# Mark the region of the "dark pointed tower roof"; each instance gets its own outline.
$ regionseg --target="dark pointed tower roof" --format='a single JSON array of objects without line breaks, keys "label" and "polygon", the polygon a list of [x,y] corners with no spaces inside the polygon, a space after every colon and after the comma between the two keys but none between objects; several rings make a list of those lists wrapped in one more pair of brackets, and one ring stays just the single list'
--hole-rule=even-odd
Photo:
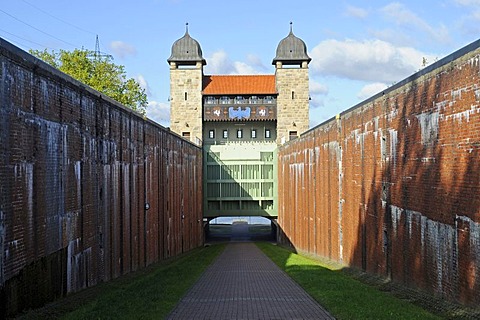
[{"label": "dark pointed tower roof", "polygon": [[172,46],[171,55],[167,60],[170,64],[170,62],[175,62],[187,65],[193,65],[200,61],[204,65],[206,65],[206,61],[203,57],[203,54],[200,45],[197,40],[193,39],[188,32],[188,23],[186,23],[186,30],[185,35],[181,38],[175,41]]},{"label": "dark pointed tower roof", "polygon": [[290,31],[287,37],[286,37],[280,41],[276,51],[276,56],[273,60],[272,64],[275,65],[277,61],[281,62],[286,65],[291,65],[300,64],[304,61],[310,62],[311,60],[307,53],[307,49],[306,45],[303,40],[297,37],[293,34],[292,22],[290,22]]}]

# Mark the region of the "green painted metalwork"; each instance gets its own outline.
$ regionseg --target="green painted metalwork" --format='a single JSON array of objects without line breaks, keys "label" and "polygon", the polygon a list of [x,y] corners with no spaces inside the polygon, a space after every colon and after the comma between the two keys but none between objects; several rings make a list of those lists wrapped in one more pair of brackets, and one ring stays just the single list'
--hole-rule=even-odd
[{"label": "green painted metalwork", "polygon": [[234,142],[221,145],[204,145],[204,217],[211,218],[219,216],[254,216],[277,217],[277,168],[276,143],[270,142],[257,142],[247,141],[245,142]]}]

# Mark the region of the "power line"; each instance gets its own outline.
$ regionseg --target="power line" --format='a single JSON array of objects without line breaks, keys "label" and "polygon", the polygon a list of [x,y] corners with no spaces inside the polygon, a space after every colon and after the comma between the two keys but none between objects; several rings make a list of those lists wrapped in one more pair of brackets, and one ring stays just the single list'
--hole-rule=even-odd
[{"label": "power line", "polygon": [[24,50],[24,52],[25,50],[26,52],[29,47],[30,46],[24,43],[19,41],[6,38],[4,38],[5,40],[18,47]]},{"label": "power line", "polygon": [[59,38],[41,30],[23,21],[8,13],[1,9],[0,10],[0,11],[14,19],[30,27],[44,34],[62,42],[76,48],[81,47],[63,40]]},{"label": "power line", "polygon": [[73,24],[69,22],[57,17],[46,11],[28,2],[29,1],[21,0],[25,3],[29,5],[39,11],[59,21],[75,28],[81,31],[91,34],[95,34],[95,33],[80,27]]},{"label": "power line", "polygon": [[41,47],[45,47],[44,45],[27,39],[14,34],[8,31],[1,29],[0,30],[0,31],[11,35],[12,36],[23,40],[37,45]]}]

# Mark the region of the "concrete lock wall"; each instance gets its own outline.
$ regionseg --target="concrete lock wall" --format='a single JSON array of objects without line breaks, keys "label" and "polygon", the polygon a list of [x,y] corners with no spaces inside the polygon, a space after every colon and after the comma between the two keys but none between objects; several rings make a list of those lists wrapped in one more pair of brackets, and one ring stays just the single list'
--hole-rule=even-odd
[{"label": "concrete lock wall", "polygon": [[331,259],[373,273],[389,277],[394,281],[472,306],[480,303],[480,42],[477,41],[307,132],[298,139],[283,146],[279,151],[279,211],[280,241],[291,245],[299,251]]},{"label": "concrete lock wall", "polygon": [[110,99],[61,73],[0,38],[0,297],[0,316],[13,314],[22,309],[41,306],[46,302],[76,291],[139,269],[160,260],[175,256],[203,244],[202,211],[202,150],[153,122],[145,119]]}]

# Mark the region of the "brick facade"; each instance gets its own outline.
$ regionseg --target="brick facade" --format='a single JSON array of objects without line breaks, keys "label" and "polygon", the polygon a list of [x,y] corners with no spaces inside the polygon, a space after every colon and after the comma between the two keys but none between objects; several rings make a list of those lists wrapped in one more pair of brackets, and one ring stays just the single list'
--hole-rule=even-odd
[{"label": "brick facade", "polygon": [[201,149],[165,129],[65,75],[0,39],[0,319],[26,308],[38,307],[47,302],[79,290],[139,269],[157,261],[178,255],[203,244],[202,209],[202,160]]},{"label": "brick facade", "polygon": [[480,305],[480,41],[477,41],[440,61],[309,131],[300,138],[281,147],[279,151],[279,209],[280,241],[291,245],[299,251],[327,258],[373,273],[388,277],[396,282],[417,288],[448,299],[471,305]]}]

